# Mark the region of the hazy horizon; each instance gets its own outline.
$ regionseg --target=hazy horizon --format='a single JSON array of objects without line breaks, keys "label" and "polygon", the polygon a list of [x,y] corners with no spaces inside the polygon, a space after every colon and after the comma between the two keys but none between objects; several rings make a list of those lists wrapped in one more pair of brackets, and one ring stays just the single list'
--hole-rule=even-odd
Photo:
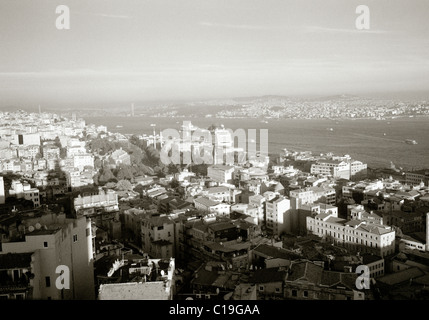
[{"label": "hazy horizon", "polygon": [[[70,8],[70,30],[57,30],[55,26],[57,0],[22,1],[3,1],[0,5],[0,37],[3,49],[0,58],[0,107],[73,107],[123,105],[135,102],[207,100],[255,96],[276,95],[295,97],[316,97],[345,94],[367,96],[429,99],[429,22],[427,18],[429,3],[425,0],[379,0],[355,1],[329,0],[325,1],[293,0],[233,0],[227,1],[167,0],[125,1],[103,0],[86,1],[78,0],[60,2]],[[356,7],[363,4],[370,8],[370,30],[356,30]]]}]

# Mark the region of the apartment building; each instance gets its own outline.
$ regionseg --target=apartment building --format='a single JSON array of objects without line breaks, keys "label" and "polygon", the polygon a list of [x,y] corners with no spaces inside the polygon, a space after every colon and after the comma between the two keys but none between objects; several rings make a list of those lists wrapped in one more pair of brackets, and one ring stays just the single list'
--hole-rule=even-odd
[{"label": "apartment building", "polygon": [[281,196],[276,197],[276,198],[266,201],[266,227],[268,232],[274,235],[280,235],[283,233],[288,233],[292,232],[292,214],[290,200]]},{"label": "apartment building", "polygon": [[291,205],[293,209],[299,209],[303,205],[317,202],[321,202],[332,205],[336,205],[336,192],[334,188],[326,187],[308,187],[303,189],[291,190],[289,194],[290,195]]},{"label": "apartment building", "polygon": [[[0,260],[9,254],[26,254],[31,253],[31,258],[19,266],[21,270],[17,272],[13,271],[14,275],[13,281],[16,281],[17,277],[29,280],[22,283],[26,286],[32,286],[29,295],[21,298],[32,299],[70,299],[89,300],[94,299],[94,279],[91,222],[84,217],[76,219],[67,219],[64,214],[47,214],[39,218],[33,218],[23,219],[21,228],[25,233],[23,239],[3,242],[1,245]],[[60,274],[56,272],[58,266],[66,266],[70,272],[63,275],[68,277],[66,281],[70,284],[69,289],[57,288],[56,281]],[[30,278],[22,277],[28,271],[32,274]]]},{"label": "apartment building", "polygon": [[311,165],[310,173],[314,175],[329,176],[336,178],[350,179],[351,175],[351,164],[344,161],[328,160],[320,160],[315,163]]},{"label": "apartment building", "polygon": [[232,166],[224,165],[216,164],[218,165],[213,165],[208,167],[207,170],[207,176],[214,181],[220,183],[232,183],[234,179],[234,167]]},{"label": "apartment building", "polygon": [[167,259],[174,256],[176,251],[175,232],[175,223],[169,217],[162,215],[163,216],[145,217],[140,216],[141,224],[141,238],[142,250],[148,253],[150,257],[157,258]]},{"label": "apartment building", "polygon": [[343,245],[350,250],[368,253],[373,253],[382,257],[395,252],[395,231],[389,226],[381,225],[359,220],[348,220],[335,217],[327,213],[307,217],[307,227],[308,233],[316,235],[327,241],[330,241],[339,245]]}]

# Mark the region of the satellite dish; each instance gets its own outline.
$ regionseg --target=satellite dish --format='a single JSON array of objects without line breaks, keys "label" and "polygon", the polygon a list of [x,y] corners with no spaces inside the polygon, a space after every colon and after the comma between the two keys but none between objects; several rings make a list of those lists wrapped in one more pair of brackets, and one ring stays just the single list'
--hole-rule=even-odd
[{"label": "satellite dish", "polygon": [[29,226],[28,229],[29,232],[33,232],[34,231],[34,227],[33,226]]},{"label": "satellite dish", "polygon": [[38,231],[41,227],[41,224],[40,223],[36,223],[35,227]]},{"label": "satellite dish", "polygon": [[165,274],[164,270],[161,270],[160,274],[161,272],[161,276],[164,276]]},{"label": "satellite dish", "polygon": [[216,288],[216,292],[218,295],[220,291],[219,288]]},{"label": "satellite dish", "polygon": [[192,297],[188,297],[184,300],[193,300],[193,298]]}]

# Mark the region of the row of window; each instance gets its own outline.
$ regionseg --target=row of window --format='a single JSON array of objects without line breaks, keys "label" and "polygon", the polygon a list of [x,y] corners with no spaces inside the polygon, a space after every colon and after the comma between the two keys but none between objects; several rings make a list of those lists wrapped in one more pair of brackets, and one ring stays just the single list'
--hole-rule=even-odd
[{"label": "row of window", "polygon": [[[73,242],[77,242],[78,241],[78,237],[77,234],[74,234],[73,237]],[[43,244],[44,248],[48,248],[49,244],[48,245],[48,241],[44,241]],[[87,228],[86,230],[86,234],[88,237],[90,233],[89,232],[89,228]]]},{"label": "row of window", "polygon": [[[316,221],[315,224],[318,226],[340,231],[358,236],[363,237],[364,235],[367,239],[368,237],[368,233],[365,233],[352,230],[342,227],[338,227],[334,225],[334,226],[330,224],[326,223],[324,224],[320,222]],[[374,236],[374,240],[378,240],[378,236]],[[373,239],[373,237],[370,233],[369,238],[372,239]],[[310,224],[312,224],[314,220],[310,220]],[[319,233],[319,228],[318,231]]]},{"label": "row of window", "polygon": [[380,262],[382,263],[378,263],[374,265],[372,265],[369,267],[370,271],[376,270],[382,268],[384,268],[384,262]]},{"label": "row of window", "polygon": [[10,294],[12,295],[6,294],[1,294],[0,296],[0,300],[8,300],[12,298],[13,299],[20,300],[24,300],[25,296],[25,294],[23,293],[16,293],[14,294]]},{"label": "row of window", "polygon": [[[365,240],[365,243],[364,240],[364,239],[357,238],[359,237],[345,236],[343,233],[342,235],[339,233],[329,231],[329,236],[333,236],[335,238],[342,239],[349,242],[354,242],[359,244],[359,239],[360,239],[360,244],[368,246],[368,240]],[[371,247],[375,246],[375,248],[378,248],[378,244],[377,242],[373,243],[372,241],[369,241],[369,246]],[[323,235],[323,229],[320,233],[319,228],[317,228],[317,233]],[[328,235],[328,230],[325,230],[325,235]],[[309,230],[312,231],[312,227],[310,226]]]}]

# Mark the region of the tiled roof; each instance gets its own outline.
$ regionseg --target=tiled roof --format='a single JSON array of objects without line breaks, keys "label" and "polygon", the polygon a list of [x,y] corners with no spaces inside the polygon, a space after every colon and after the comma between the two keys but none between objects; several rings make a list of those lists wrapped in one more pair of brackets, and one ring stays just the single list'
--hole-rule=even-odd
[{"label": "tiled roof", "polygon": [[200,285],[211,286],[216,280],[218,276],[217,268],[215,271],[211,271],[204,269],[206,268],[201,268],[195,273],[194,277],[191,282],[194,285]]},{"label": "tiled roof", "polygon": [[343,226],[346,222],[346,220],[341,218],[333,217],[329,217],[326,221],[330,223],[342,224]]},{"label": "tiled roof", "polygon": [[220,221],[222,222],[216,222],[212,223],[207,227],[210,229],[214,231],[218,231],[227,229],[236,228],[236,227],[233,223],[228,221],[224,222]]},{"label": "tiled roof", "polygon": [[260,269],[254,272],[253,276],[249,279],[249,283],[264,283],[281,282],[285,280],[287,273],[287,271],[283,268],[268,268],[264,269]]},{"label": "tiled roof", "polygon": [[323,270],[321,278],[320,286],[321,285],[330,287],[337,286],[345,287],[349,289],[354,289],[356,288],[355,283],[356,285],[357,274],[355,273],[350,273],[331,271]]},{"label": "tiled roof", "polygon": [[378,235],[382,235],[393,231],[389,228],[386,229],[384,226],[372,224],[369,224],[365,225],[363,224],[359,226],[358,230],[360,230],[372,233]]},{"label": "tiled roof", "polygon": [[410,281],[410,279],[412,279],[425,275],[425,273],[420,269],[416,267],[412,267],[405,270],[393,273],[382,277],[377,279],[377,282],[387,285],[393,286],[396,285],[402,284],[402,283]]},{"label": "tiled roof", "polygon": [[362,257],[363,261],[362,259],[363,264],[369,264],[378,261],[383,260],[383,258],[377,255],[367,254],[363,254]]},{"label": "tiled roof", "polygon": [[196,202],[203,205],[207,207],[214,206],[218,204],[218,202],[216,202],[204,197],[199,197],[201,198],[194,199],[194,202]]},{"label": "tiled roof", "polygon": [[293,262],[291,266],[287,277],[287,281],[296,281],[298,280],[303,281],[307,281],[311,283],[317,284],[320,282],[321,276],[323,269],[322,267],[313,263],[309,261],[300,261],[298,262]]},{"label": "tiled roof", "polygon": [[220,187],[212,187],[207,189],[207,191],[209,194],[218,193],[222,193],[229,192],[229,188],[222,186],[218,186]]},{"label": "tiled roof", "polygon": [[300,258],[300,256],[299,255],[282,248],[269,245],[265,244],[261,244],[253,250],[254,253],[258,253],[267,256],[267,258],[279,258],[283,259],[292,260]]}]

